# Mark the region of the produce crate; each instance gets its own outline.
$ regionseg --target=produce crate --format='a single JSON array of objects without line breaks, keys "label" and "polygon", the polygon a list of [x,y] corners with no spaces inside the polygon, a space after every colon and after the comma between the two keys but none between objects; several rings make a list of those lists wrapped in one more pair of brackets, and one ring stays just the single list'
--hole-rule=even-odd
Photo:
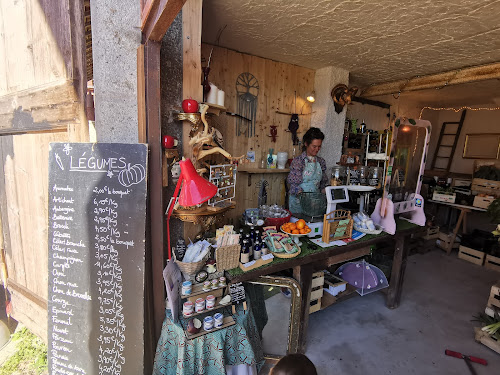
[{"label": "produce crate", "polygon": [[434,201],[448,203],[455,203],[456,198],[456,194],[446,194],[435,192],[433,192],[432,200]]},{"label": "produce crate", "polygon": [[329,280],[325,280],[325,284],[329,287],[328,288],[324,288],[325,291],[333,296],[337,296],[340,293],[344,292],[346,290],[347,282],[341,279],[336,276],[332,275],[332,276],[334,280],[330,281]]},{"label": "produce crate", "polygon": [[[444,250],[447,250],[448,245],[451,241],[451,234],[446,233],[442,232],[439,232],[438,238],[436,241],[436,245],[440,248]],[[458,239],[460,238],[457,236],[453,245],[452,248],[458,248],[460,244],[459,243]]]},{"label": "produce crate", "polygon": [[488,269],[494,270],[495,271],[500,272],[500,258],[490,255],[486,255],[485,263],[484,266]]},{"label": "produce crate", "polygon": [[487,209],[488,207],[495,199],[493,196],[490,196],[484,197],[477,196],[474,198],[473,205],[475,207]]},{"label": "produce crate", "polygon": [[477,250],[461,245],[460,244],[459,249],[458,258],[462,259],[477,265],[482,266],[484,262],[485,257],[485,253],[481,251]]},{"label": "produce crate", "polygon": [[427,227],[427,229],[426,234],[422,237],[426,240],[437,239],[439,236],[439,226],[429,226],[431,227]]},{"label": "produce crate", "polygon": [[481,343],[496,352],[500,354],[500,342],[495,338],[491,336],[480,328],[479,327],[475,327],[474,329],[475,333],[475,341]]},{"label": "produce crate", "polygon": [[490,195],[497,197],[500,196],[500,181],[496,181],[476,178],[473,178],[472,183],[471,189],[473,192],[482,193]]},{"label": "produce crate", "polygon": [[490,295],[488,299],[487,306],[485,310],[486,314],[492,317],[494,317],[495,313],[496,312],[500,313],[500,280],[499,282],[491,287]]},{"label": "produce crate", "polygon": [[309,314],[313,313],[320,310],[321,306],[321,299],[323,295],[324,274],[323,270],[318,272],[314,273],[312,277],[313,277],[311,285],[311,292],[310,303]]}]

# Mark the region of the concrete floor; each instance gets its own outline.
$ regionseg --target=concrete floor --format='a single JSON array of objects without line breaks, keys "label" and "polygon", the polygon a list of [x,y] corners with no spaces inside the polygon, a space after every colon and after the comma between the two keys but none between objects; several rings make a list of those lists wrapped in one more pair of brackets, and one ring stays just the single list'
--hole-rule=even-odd
[{"label": "concrete floor", "polygon": [[444,355],[445,348],[486,359],[490,363],[487,367],[473,363],[478,375],[500,374],[500,355],[480,344],[475,342],[473,328],[477,323],[471,322],[472,316],[484,310],[492,285],[500,278],[500,274],[458,259],[456,252],[447,257],[443,251],[436,249],[424,255],[413,255],[408,260],[401,304],[398,309],[392,310],[385,307],[385,296],[381,293],[374,293],[367,296],[353,298],[311,315],[310,320],[306,355],[315,363],[319,374],[327,375],[346,374],[352,375],[405,374],[434,374],[445,375],[470,374],[463,360]]}]

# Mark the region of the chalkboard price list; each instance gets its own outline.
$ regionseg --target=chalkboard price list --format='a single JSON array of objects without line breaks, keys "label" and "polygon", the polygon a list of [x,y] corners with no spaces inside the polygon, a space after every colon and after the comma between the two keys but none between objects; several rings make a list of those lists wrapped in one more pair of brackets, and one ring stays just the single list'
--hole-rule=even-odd
[{"label": "chalkboard price list", "polygon": [[113,375],[143,373],[143,313],[146,176],[147,145],[65,143],[53,143],[49,155],[49,372],[54,375]]},{"label": "chalkboard price list", "polygon": [[97,339],[99,347],[99,374],[120,374],[122,366],[126,363],[123,355],[125,339],[125,327],[123,311],[122,268],[119,263],[119,253],[126,252],[129,248],[133,248],[133,241],[124,240],[117,224],[120,197],[116,198],[108,194],[110,188],[106,186],[102,188],[95,188],[93,203],[94,234],[94,265],[97,269],[97,276],[96,280],[98,295],[99,333]]}]

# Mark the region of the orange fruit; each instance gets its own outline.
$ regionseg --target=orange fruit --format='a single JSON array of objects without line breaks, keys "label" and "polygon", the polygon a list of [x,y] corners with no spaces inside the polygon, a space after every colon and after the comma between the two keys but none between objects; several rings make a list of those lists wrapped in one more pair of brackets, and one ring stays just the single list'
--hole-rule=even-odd
[{"label": "orange fruit", "polygon": [[297,227],[295,223],[291,223],[290,228],[292,230],[298,229],[297,228]]},{"label": "orange fruit", "polygon": [[296,224],[297,229],[299,229],[299,230],[304,228],[306,225],[304,220],[302,219],[300,219]]},{"label": "orange fruit", "polygon": [[300,229],[299,232],[301,234],[305,234],[308,232],[304,229]]},{"label": "orange fruit", "polygon": [[295,229],[293,229],[292,232],[292,234],[300,234],[299,230]]}]

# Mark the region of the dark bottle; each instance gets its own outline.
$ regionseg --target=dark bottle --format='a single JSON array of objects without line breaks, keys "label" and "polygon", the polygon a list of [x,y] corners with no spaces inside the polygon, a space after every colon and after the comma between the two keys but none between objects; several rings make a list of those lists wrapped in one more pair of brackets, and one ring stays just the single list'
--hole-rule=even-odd
[{"label": "dark bottle", "polygon": [[248,263],[250,260],[249,248],[249,244],[247,240],[245,240],[247,239],[243,240],[243,246],[242,246],[240,255],[241,263]]}]

